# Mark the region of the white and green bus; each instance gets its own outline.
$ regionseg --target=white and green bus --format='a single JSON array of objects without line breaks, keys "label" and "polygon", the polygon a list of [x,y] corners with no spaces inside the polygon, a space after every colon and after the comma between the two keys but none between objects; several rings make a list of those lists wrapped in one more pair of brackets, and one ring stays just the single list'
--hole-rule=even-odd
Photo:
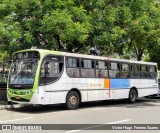
[{"label": "white and green bus", "polygon": [[82,102],[115,99],[129,99],[130,102],[135,102],[138,97],[142,97],[152,95],[158,93],[157,70],[157,64],[155,63],[135,61],[97,56],[78,54],[63,52],[47,50],[35,49],[29,49],[16,52],[13,56],[13,61],[12,63],[8,80],[7,91],[8,101],[17,103],[28,104],[32,104],[45,105],[54,104],[65,103],[68,109],[74,109],[78,108],[79,104]]}]

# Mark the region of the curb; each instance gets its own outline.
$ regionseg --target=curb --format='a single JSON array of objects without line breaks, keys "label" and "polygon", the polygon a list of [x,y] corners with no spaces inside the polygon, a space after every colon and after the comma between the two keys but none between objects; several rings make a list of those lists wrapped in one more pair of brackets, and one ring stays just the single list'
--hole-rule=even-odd
[{"label": "curb", "polygon": [[20,108],[25,106],[23,105],[17,104],[19,105],[0,105],[0,110],[8,109],[15,108]]}]

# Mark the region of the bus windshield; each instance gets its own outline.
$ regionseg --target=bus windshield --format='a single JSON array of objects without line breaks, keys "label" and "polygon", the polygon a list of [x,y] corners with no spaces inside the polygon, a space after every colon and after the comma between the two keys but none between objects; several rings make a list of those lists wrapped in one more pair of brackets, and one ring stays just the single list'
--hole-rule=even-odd
[{"label": "bus windshield", "polygon": [[[28,53],[30,52],[26,52],[22,54],[19,53],[14,56],[13,62],[11,68],[9,80],[9,85],[32,85],[34,84],[34,80],[38,64],[39,60],[39,58],[35,58],[35,53],[33,52]],[[26,58],[23,58],[24,57]]]},{"label": "bus windshield", "polygon": [[9,83],[12,84],[33,84],[34,82],[34,78],[35,76],[38,63],[38,61],[36,60],[32,60],[33,59],[29,60],[21,60],[14,62],[13,63],[11,69],[10,78]]}]

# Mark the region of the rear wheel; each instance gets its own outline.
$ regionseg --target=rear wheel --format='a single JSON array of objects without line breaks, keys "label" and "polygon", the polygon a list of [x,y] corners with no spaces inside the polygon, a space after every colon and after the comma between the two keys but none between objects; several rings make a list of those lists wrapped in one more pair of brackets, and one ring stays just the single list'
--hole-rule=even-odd
[{"label": "rear wheel", "polygon": [[69,93],[66,98],[66,105],[67,109],[71,110],[76,109],[78,108],[80,101],[80,99],[78,93],[74,91],[73,91],[69,92]]},{"label": "rear wheel", "polygon": [[131,89],[129,93],[129,102],[131,103],[135,103],[137,99],[138,95],[136,90],[135,89]]}]

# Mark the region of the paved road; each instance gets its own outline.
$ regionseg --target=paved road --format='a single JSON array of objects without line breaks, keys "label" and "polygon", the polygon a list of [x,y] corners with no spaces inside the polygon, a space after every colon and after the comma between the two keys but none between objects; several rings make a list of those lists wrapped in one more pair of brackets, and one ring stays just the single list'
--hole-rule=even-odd
[{"label": "paved road", "polygon": [[[56,105],[51,107],[49,106],[41,107],[43,106],[25,107],[16,109],[12,109],[0,110],[0,124],[99,124],[97,125],[86,125],[85,129],[90,129],[85,131],[83,130],[82,132],[81,128],[78,130],[67,130],[51,131],[49,132],[74,133],[81,133],[94,132],[89,130],[94,130],[96,133],[107,132],[122,132],[126,132],[127,133],[128,131],[124,131],[120,130],[117,131],[113,130],[103,130],[99,131],[98,129],[96,132],[95,128],[103,128],[103,125],[99,125],[102,124],[160,124],[160,99],[156,98],[157,99],[147,99],[143,98],[145,99],[140,99],[134,104],[130,104],[123,100],[119,101],[94,102],[90,103],[83,103],[78,110],[67,110],[61,105]],[[130,131],[131,132],[138,132],[143,133],[141,132],[146,132],[148,133],[149,131]],[[154,132],[156,133],[159,131],[152,131],[149,132]]]}]

